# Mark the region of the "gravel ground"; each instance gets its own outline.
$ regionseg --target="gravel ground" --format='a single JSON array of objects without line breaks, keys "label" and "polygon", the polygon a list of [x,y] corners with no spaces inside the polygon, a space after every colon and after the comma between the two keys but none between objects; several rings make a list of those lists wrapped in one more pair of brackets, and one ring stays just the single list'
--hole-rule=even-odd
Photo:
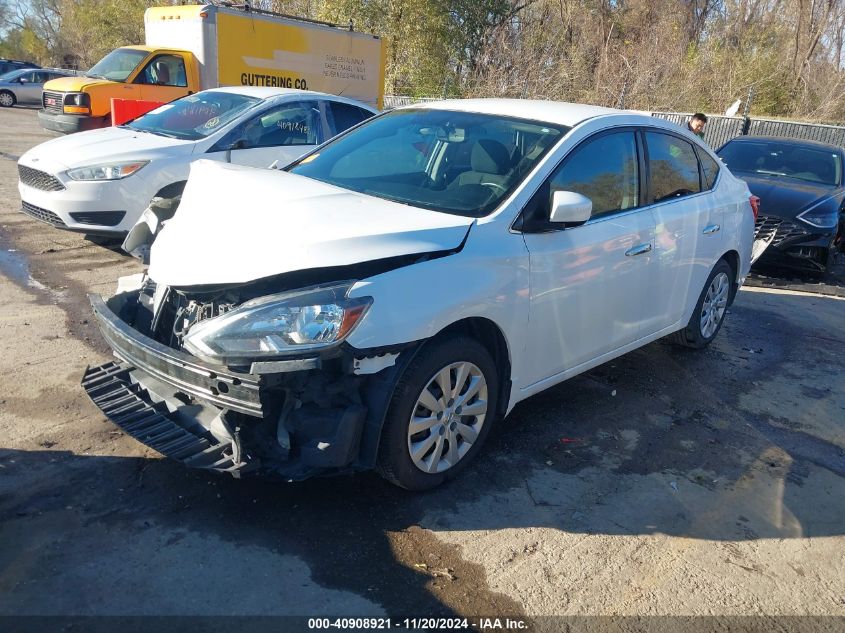
[{"label": "gravel ground", "polygon": [[[111,293],[117,277],[139,271],[137,263],[102,244],[39,223],[19,213],[15,158],[49,136],[38,127],[34,110],[0,109],[0,460],[0,615],[313,615],[467,616],[481,629],[477,615],[521,617],[534,627],[563,624],[546,616],[757,616],[742,622],[769,630],[834,630],[845,621],[845,444],[845,301],[834,293],[811,293],[814,282],[791,281],[787,290],[764,281],[741,292],[717,341],[704,352],[689,352],[659,341],[560,385],[519,405],[492,433],[485,451],[461,478],[430,494],[407,494],[368,474],[285,485],[257,480],[238,481],[181,468],[125,436],[99,414],[78,385],[84,366],[104,362],[109,354],[90,318],[85,292]],[[656,618],[636,621],[653,630],[677,630],[679,620]],[[586,619],[567,622],[610,631],[620,619]],[[838,616],[786,621],[783,616]]]}]

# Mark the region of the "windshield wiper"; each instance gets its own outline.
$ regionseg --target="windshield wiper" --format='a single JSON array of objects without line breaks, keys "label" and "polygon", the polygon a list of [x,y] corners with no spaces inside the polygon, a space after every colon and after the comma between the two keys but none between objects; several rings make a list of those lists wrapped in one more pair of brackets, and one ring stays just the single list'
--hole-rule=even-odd
[{"label": "windshield wiper", "polygon": [[169,134],[164,132],[159,131],[155,131],[147,129],[134,127],[130,124],[126,124],[117,126],[118,127],[124,128],[139,132],[156,135],[179,140],[186,140],[185,138],[173,134]]}]

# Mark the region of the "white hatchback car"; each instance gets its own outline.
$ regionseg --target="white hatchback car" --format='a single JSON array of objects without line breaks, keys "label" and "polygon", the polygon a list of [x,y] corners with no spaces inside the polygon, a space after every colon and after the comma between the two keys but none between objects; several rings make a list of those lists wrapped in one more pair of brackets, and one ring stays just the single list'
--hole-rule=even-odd
[{"label": "white hatchback car", "polygon": [[698,139],[669,122],[622,111],[561,103],[501,100],[443,101],[392,111],[347,132],[279,172],[201,161],[194,164],[179,211],[153,242],[148,274],[121,280],[117,294],[108,300],[90,296],[99,327],[121,361],[86,370],[82,385],[104,414],[140,441],[191,466],[241,474],[257,470],[291,479],[374,467],[395,484],[411,489],[429,489],[457,473],[477,454],[490,428],[520,401],[570,377],[664,336],[697,349],[711,343],[750,267],[755,209],[746,184],[734,177]]},{"label": "white hatchback car", "polygon": [[19,161],[19,189],[24,213],[57,227],[92,234],[121,236],[130,230],[154,197],[177,201],[188,175],[191,162],[201,158],[257,167],[284,166],[326,140],[373,115],[376,111],[361,102],[321,93],[279,88],[232,87],[208,90],[176,100],[123,125],[64,136],[42,143],[24,154]]}]

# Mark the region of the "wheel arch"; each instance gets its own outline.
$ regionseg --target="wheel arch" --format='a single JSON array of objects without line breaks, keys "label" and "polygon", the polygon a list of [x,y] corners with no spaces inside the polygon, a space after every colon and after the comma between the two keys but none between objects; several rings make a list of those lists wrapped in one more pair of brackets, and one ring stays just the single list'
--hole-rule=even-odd
[{"label": "wheel arch", "polygon": [[167,185],[162,188],[156,193],[154,197],[171,198],[181,195],[187,183],[187,180],[182,180]]},{"label": "wheel arch", "polygon": [[730,306],[733,302],[739,289],[739,287],[740,256],[736,250],[730,250],[723,254],[720,260],[725,260],[727,264],[731,267],[733,274],[729,304]]},{"label": "wheel arch", "polygon": [[368,410],[367,418],[361,444],[358,463],[366,468],[374,467],[381,439],[385,418],[398,381],[409,364],[428,343],[455,335],[463,335],[471,337],[483,345],[491,355],[498,372],[500,386],[496,414],[503,415],[507,412],[511,393],[511,358],[510,347],[502,329],[493,321],[484,317],[465,317],[448,325],[429,338],[411,344],[401,353],[395,365],[369,377],[364,388],[363,397]]},{"label": "wheel arch", "polygon": [[499,395],[496,413],[503,415],[507,410],[510,399],[512,362],[510,347],[502,329],[493,321],[484,317],[468,317],[457,321],[442,329],[431,340],[455,334],[464,334],[473,338],[482,344],[490,354],[498,371],[499,385]]}]

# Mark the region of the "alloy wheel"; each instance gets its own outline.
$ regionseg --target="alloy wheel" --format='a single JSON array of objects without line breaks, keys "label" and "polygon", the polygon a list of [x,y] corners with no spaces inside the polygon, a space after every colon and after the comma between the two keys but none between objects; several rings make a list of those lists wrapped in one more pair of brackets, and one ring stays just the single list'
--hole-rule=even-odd
[{"label": "alloy wheel", "polygon": [[727,305],[730,286],[730,282],[726,273],[721,272],[713,278],[708,288],[702,305],[700,321],[700,331],[703,338],[708,339],[714,335],[720,324],[724,315]]},{"label": "alloy wheel", "polygon": [[14,105],[14,99],[11,94],[7,92],[2,92],[4,93],[0,93],[0,106],[6,107],[10,107]]},{"label": "alloy wheel", "polygon": [[478,437],[488,412],[488,391],[487,382],[481,370],[474,363],[463,361],[446,365],[430,379],[420,394],[414,407],[408,424],[407,443],[411,460],[417,468],[426,473],[441,473],[455,466],[468,452]]}]

